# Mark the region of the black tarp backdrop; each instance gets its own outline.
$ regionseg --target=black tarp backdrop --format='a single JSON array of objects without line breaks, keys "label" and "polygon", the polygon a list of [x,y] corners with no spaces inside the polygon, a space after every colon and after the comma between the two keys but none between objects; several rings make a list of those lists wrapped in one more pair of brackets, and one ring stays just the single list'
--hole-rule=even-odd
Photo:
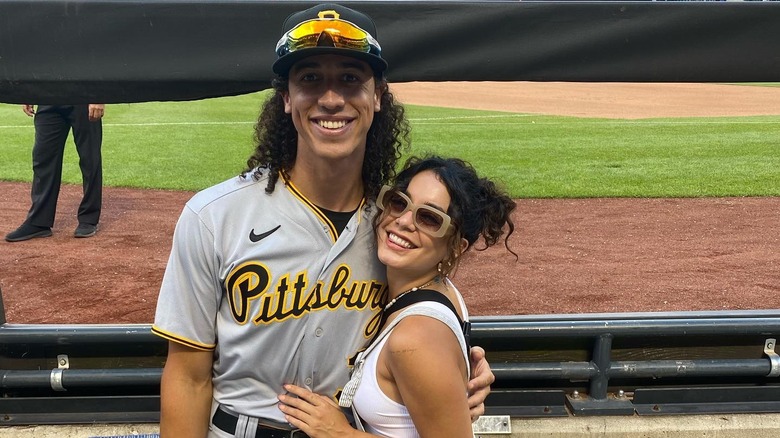
[{"label": "black tarp backdrop", "polygon": [[[377,23],[391,82],[430,81],[740,82],[780,82],[780,2],[696,2],[446,1],[341,1],[370,14]],[[318,2],[280,1],[232,1],[26,0],[0,0],[0,103],[121,103],[151,101],[188,100],[245,93],[267,88],[272,77],[273,48],[280,35],[281,22],[290,13]]]}]

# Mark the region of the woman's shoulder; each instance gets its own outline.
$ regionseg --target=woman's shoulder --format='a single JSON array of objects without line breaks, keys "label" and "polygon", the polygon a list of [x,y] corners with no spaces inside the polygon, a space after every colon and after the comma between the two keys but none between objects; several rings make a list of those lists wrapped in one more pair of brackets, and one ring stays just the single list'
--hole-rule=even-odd
[{"label": "woman's shoulder", "polygon": [[409,354],[417,352],[421,349],[435,350],[448,344],[457,348],[458,342],[447,323],[442,320],[450,315],[454,319],[454,314],[443,305],[436,303],[426,303],[422,305],[415,304],[407,309],[414,310],[423,306],[426,310],[420,314],[412,312],[406,315],[398,315],[402,318],[393,329],[387,341],[386,348],[393,352],[405,352]]},{"label": "woman's shoulder", "polygon": [[[419,378],[431,378],[438,374],[429,374],[434,370],[419,366],[425,364],[437,363],[441,364],[448,363],[456,364],[455,370],[459,370],[464,377],[468,375],[468,362],[463,343],[448,324],[438,319],[425,315],[415,315],[405,316],[393,329],[385,343],[382,353],[385,363],[393,372],[411,379],[413,375]],[[438,303],[434,303],[441,307],[440,312],[449,314],[451,319],[456,319],[451,311]],[[440,366],[435,373],[443,372]]]}]

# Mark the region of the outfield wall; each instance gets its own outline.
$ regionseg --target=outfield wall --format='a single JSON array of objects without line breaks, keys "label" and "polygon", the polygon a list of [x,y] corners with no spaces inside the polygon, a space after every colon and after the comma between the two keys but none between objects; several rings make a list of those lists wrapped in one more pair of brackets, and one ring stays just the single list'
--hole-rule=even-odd
[{"label": "outfield wall", "polygon": [[[377,23],[384,56],[389,62],[388,78],[392,82],[433,81],[708,82],[780,82],[780,2],[663,2],[641,1],[564,2],[550,1],[482,1],[344,1],[370,14]],[[245,93],[270,87],[273,53],[285,16],[316,2],[286,1],[174,0],[140,1],[112,0],[0,0],[0,103],[112,103],[196,99]],[[58,29],[57,38],[36,29]]]}]

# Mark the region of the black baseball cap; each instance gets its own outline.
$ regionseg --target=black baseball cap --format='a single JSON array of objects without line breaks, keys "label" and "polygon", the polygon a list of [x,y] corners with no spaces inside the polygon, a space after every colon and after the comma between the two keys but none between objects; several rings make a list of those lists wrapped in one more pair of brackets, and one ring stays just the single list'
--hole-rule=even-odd
[{"label": "black baseball cap", "polygon": [[[387,63],[381,56],[381,48],[376,40],[376,26],[370,17],[360,12],[341,5],[330,3],[325,3],[291,14],[284,22],[282,29],[282,37],[276,47],[277,59],[274,63],[272,68],[275,73],[281,76],[287,76],[291,67],[300,60],[306,57],[324,54],[335,54],[357,58],[369,64],[376,74],[382,74],[387,68]],[[311,37],[304,40],[306,44],[299,44],[299,48],[289,43],[289,32],[306,22],[327,23],[333,23],[338,22],[350,28],[355,26],[367,34],[365,39],[358,41],[347,38],[343,41],[334,37],[327,32],[314,32]]]}]

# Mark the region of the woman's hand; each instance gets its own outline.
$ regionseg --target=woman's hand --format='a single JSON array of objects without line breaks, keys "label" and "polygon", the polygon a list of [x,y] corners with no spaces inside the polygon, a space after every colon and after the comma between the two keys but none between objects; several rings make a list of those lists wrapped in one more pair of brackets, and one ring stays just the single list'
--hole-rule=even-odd
[{"label": "woman's hand", "polygon": [[304,388],[289,384],[284,386],[288,394],[282,394],[278,396],[279,402],[279,409],[284,413],[287,420],[292,426],[300,429],[311,438],[344,438],[356,434],[357,430],[352,427],[336,402],[328,397],[316,394]]}]

